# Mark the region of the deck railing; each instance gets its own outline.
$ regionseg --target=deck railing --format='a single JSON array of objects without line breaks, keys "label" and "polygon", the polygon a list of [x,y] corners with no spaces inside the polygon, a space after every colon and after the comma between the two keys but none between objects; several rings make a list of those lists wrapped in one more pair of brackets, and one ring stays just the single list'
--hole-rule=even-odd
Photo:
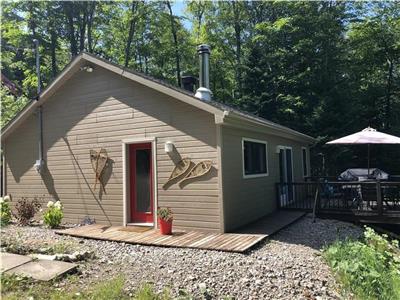
[{"label": "deck railing", "polygon": [[277,183],[276,187],[277,199],[277,204],[279,208],[323,212],[351,212],[361,214],[377,215],[381,216],[385,214],[396,214],[400,219],[400,182],[389,182],[381,181],[371,182],[367,181],[363,182],[325,181],[323,182],[307,182]]}]

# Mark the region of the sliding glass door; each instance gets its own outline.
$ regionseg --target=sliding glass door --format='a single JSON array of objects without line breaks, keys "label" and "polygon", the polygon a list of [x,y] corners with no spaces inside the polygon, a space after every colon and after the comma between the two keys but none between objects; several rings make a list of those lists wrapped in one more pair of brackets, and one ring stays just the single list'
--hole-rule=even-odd
[{"label": "sliding glass door", "polygon": [[280,181],[282,184],[280,190],[279,189],[281,205],[285,205],[294,201],[293,177],[293,152],[291,147],[287,147],[281,146],[279,152],[279,161],[280,177]]}]

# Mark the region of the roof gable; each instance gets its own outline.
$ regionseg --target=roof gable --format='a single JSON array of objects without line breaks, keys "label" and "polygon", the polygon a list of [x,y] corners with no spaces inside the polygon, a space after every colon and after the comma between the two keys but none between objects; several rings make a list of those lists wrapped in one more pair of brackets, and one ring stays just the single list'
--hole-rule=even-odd
[{"label": "roof gable", "polygon": [[87,65],[93,66],[98,66],[131,80],[174,98],[188,104],[215,115],[216,120],[232,119],[244,121],[244,124],[250,123],[254,126],[258,126],[268,128],[280,132],[289,137],[311,143],[315,140],[311,137],[291,129],[256,116],[252,115],[215,101],[203,101],[194,97],[194,94],[161,81],[141,73],[125,68],[96,56],[85,52],[82,52],[69,63],[63,70],[40,94],[37,99],[28,103],[23,110],[12,119],[2,130],[1,140],[3,141],[9,135],[40,106],[56,92],[63,84],[83,67]]}]

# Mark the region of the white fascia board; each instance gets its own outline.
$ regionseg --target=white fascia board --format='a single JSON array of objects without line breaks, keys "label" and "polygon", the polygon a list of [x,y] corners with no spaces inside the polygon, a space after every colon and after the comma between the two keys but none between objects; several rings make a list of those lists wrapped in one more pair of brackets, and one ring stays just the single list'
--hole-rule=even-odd
[{"label": "white fascia board", "polygon": [[279,136],[298,141],[304,143],[313,144],[316,140],[312,137],[301,133],[291,129],[272,122],[267,121],[263,122],[239,115],[235,112],[229,111],[228,113],[224,114],[223,125],[231,126],[247,130]]}]

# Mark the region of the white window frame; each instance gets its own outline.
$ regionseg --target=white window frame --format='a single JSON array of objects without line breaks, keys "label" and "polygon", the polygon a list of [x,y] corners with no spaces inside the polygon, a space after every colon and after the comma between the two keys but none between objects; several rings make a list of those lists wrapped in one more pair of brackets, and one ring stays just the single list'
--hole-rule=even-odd
[{"label": "white window frame", "polygon": [[[242,174],[244,179],[254,178],[263,177],[269,176],[269,170],[268,151],[268,143],[267,141],[250,138],[248,138],[242,137],[242,150],[241,148],[242,154]],[[263,144],[265,144],[266,165],[266,173],[254,174],[246,175],[245,172],[245,168],[244,149],[244,143],[245,141]]]}]

